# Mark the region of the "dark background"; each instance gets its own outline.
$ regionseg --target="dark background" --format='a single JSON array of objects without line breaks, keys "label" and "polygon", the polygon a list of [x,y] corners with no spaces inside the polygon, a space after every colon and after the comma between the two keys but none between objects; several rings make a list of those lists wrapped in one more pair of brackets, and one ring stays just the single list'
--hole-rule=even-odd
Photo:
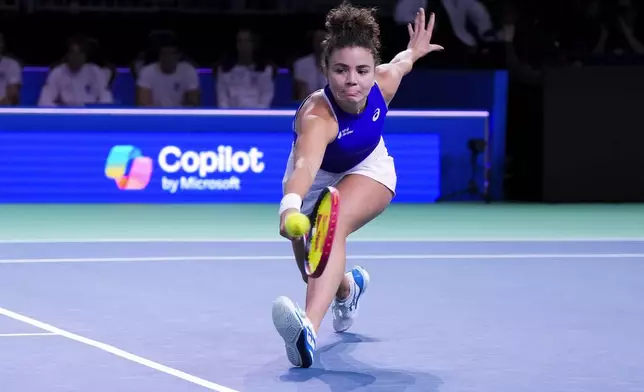
[{"label": "dark background", "polygon": [[[617,31],[615,19],[622,12],[621,1],[600,1],[601,12],[593,17],[587,16],[591,0],[545,1],[530,0],[518,2],[495,0],[482,1],[493,18],[495,35],[511,22],[517,27],[513,42],[480,42],[476,50],[469,50],[455,37],[440,1],[430,1],[429,10],[437,13],[438,21],[433,41],[451,49],[422,60],[417,66],[421,68],[472,71],[484,69],[507,69],[510,76],[508,101],[505,182],[505,195],[508,200],[562,202],[585,201],[644,201],[641,149],[644,129],[642,119],[644,86],[642,53],[631,50]],[[6,38],[6,51],[26,65],[51,65],[64,58],[66,39],[79,33],[94,38],[100,47],[95,60],[127,68],[144,49],[147,35],[155,30],[172,30],[177,34],[186,57],[200,67],[211,67],[234,49],[236,32],[244,26],[258,33],[262,50],[274,64],[289,69],[294,59],[310,52],[310,30],[323,26],[324,16],[329,7],[319,2],[297,4],[298,9],[278,9],[273,1],[252,2],[245,10],[231,10],[226,2],[211,2],[208,10],[185,6],[179,13],[175,1],[137,1],[139,11],[125,8],[116,11],[77,9],[62,5],[55,11],[43,7],[5,6],[0,15],[0,30]],[[394,1],[353,2],[377,6],[383,41],[383,59],[389,59],[406,46],[406,29],[393,21]],[[603,26],[612,33],[606,50],[600,53],[594,52]],[[633,25],[634,34],[644,43],[642,13],[638,12]],[[166,11],[153,11],[160,4],[166,4]],[[641,3],[633,3],[632,7],[639,11]]]},{"label": "dark background", "polygon": [[616,201],[644,201],[644,69],[632,67],[594,67],[586,69],[555,69],[547,71],[545,81],[543,172],[543,197],[545,201],[577,202]]}]

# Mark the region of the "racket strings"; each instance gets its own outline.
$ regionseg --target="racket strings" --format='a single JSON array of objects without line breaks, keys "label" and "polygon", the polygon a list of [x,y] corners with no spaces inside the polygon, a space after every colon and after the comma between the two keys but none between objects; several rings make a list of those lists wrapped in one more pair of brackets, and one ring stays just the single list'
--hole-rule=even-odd
[{"label": "racket strings", "polygon": [[323,211],[319,211],[315,216],[313,220],[311,229],[311,233],[308,245],[309,253],[312,248],[315,252],[315,255],[310,255],[309,262],[310,266],[314,269],[317,268],[319,261],[320,256],[318,253],[322,251],[321,249],[324,245],[325,238],[327,230],[326,231],[324,227],[320,227],[320,225],[324,225],[324,220],[329,218],[325,217]]},{"label": "racket strings", "polygon": [[306,266],[308,276],[319,277],[323,272],[329,259],[334,237],[338,210],[339,196],[336,189],[329,187],[319,196],[313,209],[309,215],[311,222],[311,228],[309,232]]}]

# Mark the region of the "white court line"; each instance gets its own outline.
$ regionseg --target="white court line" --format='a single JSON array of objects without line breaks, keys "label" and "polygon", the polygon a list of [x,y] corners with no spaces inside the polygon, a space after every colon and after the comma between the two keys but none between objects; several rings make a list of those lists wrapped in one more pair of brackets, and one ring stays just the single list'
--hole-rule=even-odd
[{"label": "white court line", "polygon": [[[609,259],[644,258],[644,253],[559,253],[555,254],[543,253],[518,253],[516,254],[403,254],[353,255],[347,255],[347,259],[364,260],[434,260],[455,259],[459,260],[472,259],[556,259],[560,258],[573,259]],[[293,260],[293,255],[278,255],[274,256],[254,255],[246,256],[176,256],[144,257],[105,257],[83,258],[34,258],[0,259],[0,264],[58,263],[90,263],[113,262],[160,262],[183,261],[264,261]]]},{"label": "white court line", "polygon": [[[644,242],[644,237],[568,237],[564,238],[558,237],[498,237],[494,238],[484,237],[475,237],[429,238],[425,237],[419,238],[405,238],[401,239],[389,238],[348,238],[349,243],[404,243],[415,242],[438,243],[453,243],[476,242],[484,243],[505,242],[511,243],[522,242],[557,242],[561,243],[574,242]],[[69,238],[35,239],[0,239],[0,244],[70,244],[79,243],[83,244],[104,243],[278,243],[287,241],[282,238],[223,238],[188,238],[155,237],[151,238],[91,238],[87,239]]]},{"label": "white court line", "polygon": [[58,336],[58,334],[49,332],[44,332],[46,333],[8,333],[0,334],[0,338],[13,337],[20,337],[41,336]]},{"label": "white court line", "polygon": [[4,315],[13,319],[70,339],[102,350],[131,361],[182,379],[204,387],[211,390],[221,392],[239,392],[234,390],[194,376],[152,361],[127,352],[112,346],[81,336],[28,317],[0,307],[0,314]]}]

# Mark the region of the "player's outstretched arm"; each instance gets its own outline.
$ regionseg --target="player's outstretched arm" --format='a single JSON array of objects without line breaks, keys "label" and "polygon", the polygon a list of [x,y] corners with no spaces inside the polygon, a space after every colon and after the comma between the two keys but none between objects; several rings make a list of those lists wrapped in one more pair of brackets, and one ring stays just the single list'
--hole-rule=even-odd
[{"label": "player's outstretched arm", "polygon": [[321,165],[327,145],[332,141],[333,135],[337,135],[337,124],[333,121],[324,113],[320,113],[320,109],[313,107],[303,109],[296,123],[298,137],[294,147],[294,166],[292,175],[286,183],[284,189],[284,194],[294,193],[304,198],[313,184],[314,179]]},{"label": "player's outstretched arm", "polygon": [[411,71],[415,62],[429,53],[444,50],[443,46],[431,44],[431,39],[435,21],[435,15],[431,13],[428,24],[426,24],[425,12],[422,7],[416,14],[414,25],[408,24],[408,30],[410,38],[407,49],[399,53],[388,63],[379,65],[376,70],[378,82],[388,104],[395,94],[403,77]]}]

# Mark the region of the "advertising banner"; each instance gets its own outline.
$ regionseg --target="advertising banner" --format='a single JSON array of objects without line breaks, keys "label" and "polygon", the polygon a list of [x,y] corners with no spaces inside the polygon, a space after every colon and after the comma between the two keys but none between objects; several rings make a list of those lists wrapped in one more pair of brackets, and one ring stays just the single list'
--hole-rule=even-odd
[{"label": "advertising banner", "polygon": [[[0,202],[37,203],[278,203],[282,195],[282,180],[293,139],[289,117],[266,116],[262,117],[221,116],[214,118],[199,116],[161,116],[123,114],[118,116],[96,112],[85,115],[62,115],[42,112],[38,115],[25,113],[0,116],[2,123],[0,133]],[[395,202],[433,202],[440,194],[440,136],[434,133],[403,132],[384,135],[389,154],[394,156],[398,177],[398,187]]]}]

